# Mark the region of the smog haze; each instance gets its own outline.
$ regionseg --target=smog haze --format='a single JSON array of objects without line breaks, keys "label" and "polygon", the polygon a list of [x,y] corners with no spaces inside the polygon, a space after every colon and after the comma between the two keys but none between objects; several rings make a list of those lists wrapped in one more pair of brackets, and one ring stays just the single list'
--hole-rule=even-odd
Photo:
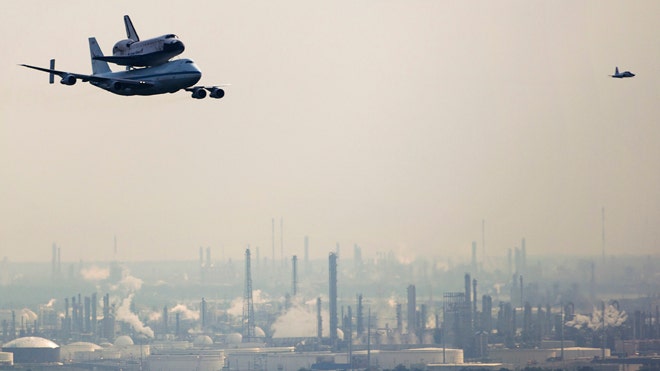
[{"label": "smog haze", "polygon": [[[655,254],[660,240],[660,126],[660,50],[658,46],[660,1],[321,1],[175,2],[68,2],[12,1],[1,4],[0,29],[4,36],[0,80],[0,257],[15,261],[50,262],[52,243],[62,248],[62,261],[196,260],[199,247],[212,246],[216,257],[240,260],[248,244],[270,259],[274,224],[276,254],[302,255],[304,236],[309,236],[311,258],[323,258],[337,246],[361,245],[365,256],[391,251],[404,260],[426,255],[468,259],[472,240],[482,244],[484,220],[487,255],[503,257],[525,237],[528,249],[536,254],[601,255],[604,234],[607,254]],[[175,32],[187,46],[181,57],[193,59],[203,72],[202,84],[231,83],[223,100],[194,100],[186,93],[148,97],[119,97],[80,82],[74,86],[48,85],[46,74],[19,67],[20,62],[44,67],[55,57],[58,70],[91,73],[87,37],[95,36],[106,55],[125,34],[121,16],[129,13],[140,37],[147,38]],[[615,67],[636,73],[632,79],[610,79]]]}]

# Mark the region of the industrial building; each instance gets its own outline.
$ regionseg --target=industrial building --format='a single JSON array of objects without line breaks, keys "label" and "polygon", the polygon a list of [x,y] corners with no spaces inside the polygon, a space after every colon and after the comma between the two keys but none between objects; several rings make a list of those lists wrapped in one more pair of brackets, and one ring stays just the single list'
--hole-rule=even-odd
[{"label": "industrial building", "polygon": [[3,345],[1,350],[4,352],[13,353],[13,363],[28,363],[43,364],[58,363],[60,360],[60,346],[50,340],[39,337],[22,337],[13,340]]}]

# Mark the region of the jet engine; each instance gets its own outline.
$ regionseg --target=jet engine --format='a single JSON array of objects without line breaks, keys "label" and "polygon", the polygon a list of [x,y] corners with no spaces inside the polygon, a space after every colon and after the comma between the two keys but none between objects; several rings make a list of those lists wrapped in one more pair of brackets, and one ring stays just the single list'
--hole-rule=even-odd
[{"label": "jet engine", "polygon": [[124,88],[123,87],[122,83],[118,81],[114,81],[113,83],[112,81],[112,89],[115,91],[120,91]]},{"label": "jet engine", "polygon": [[76,79],[74,76],[70,75],[66,74],[68,75],[64,75],[60,82],[61,84],[68,85],[73,85],[76,83]]},{"label": "jet engine", "polygon": [[194,88],[192,91],[192,97],[196,99],[201,99],[205,98],[207,94],[205,89],[200,87],[198,88]]},{"label": "jet engine", "polygon": [[214,87],[210,91],[210,97],[218,99],[224,97],[224,91],[223,89]]}]

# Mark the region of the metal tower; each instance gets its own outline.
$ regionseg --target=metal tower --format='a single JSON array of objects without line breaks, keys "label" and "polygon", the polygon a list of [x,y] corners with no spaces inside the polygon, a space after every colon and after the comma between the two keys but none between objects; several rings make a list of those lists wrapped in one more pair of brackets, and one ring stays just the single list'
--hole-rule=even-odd
[{"label": "metal tower", "polygon": [[297,257],[295,254],[292,258],[292,296],[296,296],[297,294]]},{"label": "metal tower", "polygon": [[245,288],[243,308],[243,341],[246,342],[253,340],[255,336],[255,321],[254,314],[253,297],[251,273],[250,253],[250,249],[248,248],[245,253],[246,270],[245,271]]},{"label": "metal tower", "polygon": [[337,255],[334,253],[330,253],[329,258],[329,299],[330,303],[329,312],[329,325],[330,337],[333,348],[337,343],[337,328],[338,324],[337,301]]}]

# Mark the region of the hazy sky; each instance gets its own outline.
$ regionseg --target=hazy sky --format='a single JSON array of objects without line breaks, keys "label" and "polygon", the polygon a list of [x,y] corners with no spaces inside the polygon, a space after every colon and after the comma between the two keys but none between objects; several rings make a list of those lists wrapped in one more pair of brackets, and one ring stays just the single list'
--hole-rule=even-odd
[{"label": "hazy sky", "polygon": [[[276,218],[277,259],[280,255],[280,217],[284,218],[285,255],[303,254],[303,236],[309,234],[312,258],[324,257],[340,242],[343,254],[352,254],[353,243],[361,245],[365,256],[391,250],[408,257],[422,255],[467,258],[473,239],[481,243],[481,225],[485,218],[487,255],[502,256],[525,236],[529,254],[551,252],[601,255],[601,208],[606,208],[606,251],[613,253],[654,253],[660,245],[660,1],[194,1],[56,1],[2,1],[0,12],[3,49],[0,68],[0,256],[13,261],[48,261],[53,241],[62,248],[62,261],[112,259],[113,236],[117,235],[120,260],[197,259],[199,246],[210,246],[214,257],[242,258],[246,245],[259,246],[262,257],[271,256],[271,219]],[[183,56],[195,60],[204,73],[201,84],[231,83],[224,100],[193,100],[188,93],[147,97],[120,97],[80,82],[74,86],[48,85],[47,74],[18,67],[19,62],[46,66],[55,57],[59,69],[90,74],[88,36],[95,36],[106,54],[125,34],[122,16],[129,13],[142,39],[175,32],[187,46]],[[633,79],[611,79],[615,65],[638,74]]]}]

